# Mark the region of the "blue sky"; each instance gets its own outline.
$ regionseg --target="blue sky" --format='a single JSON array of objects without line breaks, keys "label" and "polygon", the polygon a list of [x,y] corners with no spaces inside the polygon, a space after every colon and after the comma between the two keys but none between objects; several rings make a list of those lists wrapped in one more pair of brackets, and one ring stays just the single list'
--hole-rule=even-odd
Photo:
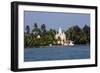
[{"label": "blue sky", "polygon": [[83,27],[85,24],[90,25],[90,14],[80,13],[65,13],[51,12],[43,12],[29,11],[24,11],[24,24],[25,26],[28,25],[32,28],[32,27],[36,21],[37,25],[38,23],[39,28],[41,24],[45,24],[47,28],[47,29],[51,29],[50,28],[58,30],[59,26],[60,27],[64,30],[66,30],[70,27],[74,25],[78,25],[79,27],[83,28]]}]

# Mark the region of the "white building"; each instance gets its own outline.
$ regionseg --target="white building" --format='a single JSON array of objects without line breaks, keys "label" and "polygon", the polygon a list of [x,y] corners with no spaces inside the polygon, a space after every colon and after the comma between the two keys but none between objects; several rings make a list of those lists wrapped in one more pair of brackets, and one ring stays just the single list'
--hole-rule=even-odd
[{"label": "white building", "polygon": [[61,28],[60,26],[58,32],[55,36],[56,41],[57,39],[57,44],[67,45],[66,36],[64,32],[63,33]]}]

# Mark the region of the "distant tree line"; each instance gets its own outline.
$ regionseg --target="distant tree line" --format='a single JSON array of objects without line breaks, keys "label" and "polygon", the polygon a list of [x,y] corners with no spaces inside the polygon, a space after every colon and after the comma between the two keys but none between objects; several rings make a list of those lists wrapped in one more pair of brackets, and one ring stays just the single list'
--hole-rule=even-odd
[{"label": "distant tree line", "polygon": [[[25,49],[27,47],[35,47],[44,46],[48,46],[50,44],[56,45],[57,39],[56,41],[55,36],[57,32],[55,29],[49,29],[48,31],[45,24],[41,24],[41,28],[40,26],[39,28],[37,23],[34,23],[34,27],[33,25],[32,30],[30,30],[30,26],[28,25],[25,26],[25,31],[27,32],[24,32],[24,45]],[[70,40],[74,41],[75,44],[89,44],[90,42],[90,27],[86,25],[82,28],[81,28],[77,25],[75,26],[73,26],[69,28],[69,29],[65,31],[66,37],[69,41]]]},{"label": "distant tree line", "polygon": [[66,34],[67,38],[73,40],[75,44],[89,44],[90,42],[90,27],[86,25],[81,29],[80,27],[76,25],[77,26],[74,26],[70,28],[66,31]]}]

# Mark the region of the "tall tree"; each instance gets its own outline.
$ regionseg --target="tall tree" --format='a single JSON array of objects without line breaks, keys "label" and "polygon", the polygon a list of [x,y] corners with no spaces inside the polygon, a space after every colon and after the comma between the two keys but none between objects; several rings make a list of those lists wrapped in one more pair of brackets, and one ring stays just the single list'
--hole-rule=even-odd
[{"label": "tall tree", "polygon": [[90,27],[86,25],[83,27],[83,32],[87,33],[86,34],[90,33]]},{"label": "tall tree", "polygon": [[30,33],[30,29],[29,25],[26,25],[25,29],[26,31],[26,33]]},{"label": "tall tree", "polygon": [[46,28],[45,24],[42,24],[41,27],[42,34],[45,34],[46,32]]},{"label": "tall tree", "polygon": [[76,40],[80,34],[81,32],[81,28],[80,27],[76,25],[77,26],[70,27],[67,32],[67,37],[71,40]]},{"label": "tall tree", "polygon": [[39,35],[41,31],[40,30],[38,27],[37,23],[34,23],[33,30],[32,28],[32,33],[37,36],[38,35]]},{"label": "tall tree", "polygon": [[90,27],[86,25],[83,27],[84,36],[85,34],[87,42],[88,43],[90,43]]},{"label": "tall tree", "polygon": [[34,23],[34,28],[38,28],[38,27],[37,23]]}]

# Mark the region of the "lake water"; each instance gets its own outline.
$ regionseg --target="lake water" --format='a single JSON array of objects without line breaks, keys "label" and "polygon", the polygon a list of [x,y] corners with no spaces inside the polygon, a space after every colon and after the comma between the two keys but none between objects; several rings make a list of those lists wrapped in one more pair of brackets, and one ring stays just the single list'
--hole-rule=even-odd
[{"label": "lake water", "polygon": [[90,58],[90,46],[88,45],[76,45],[74,46],[67,46],[53,47],[38,48],[25,48],[24,51],[24,60],[25,62],[32,61],[42,61],[57,60],[64,60],[79,59],[85,59]]}]

